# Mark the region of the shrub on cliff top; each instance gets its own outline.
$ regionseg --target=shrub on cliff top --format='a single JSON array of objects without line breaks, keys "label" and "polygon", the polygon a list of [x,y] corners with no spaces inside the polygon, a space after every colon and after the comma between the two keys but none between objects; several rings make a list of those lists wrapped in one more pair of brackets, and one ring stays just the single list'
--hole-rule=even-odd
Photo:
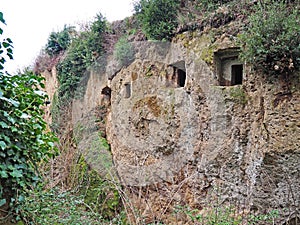
[{"label": "shrub on cliff top", "polygon": [[45,48],[46,52],[49,56],[54,56],[59,54],[67,49],[71,42],[72,37],[72,33],[74,33],[74,27],[68,27],[65,25],[63,30],[58,32],[52,32],[49,37]]},{"label": "shrub on cliff top", "polygon": [[57,67],[58,75],[58,79],[60,84],[58,92],[59,94],[58,96],[61,102],[67,101],[74,97],[74,92],[84,73],[87,69],[96,59],[103,51],[103,36],[106,29],[106,19],[100,14],[98,14],[88,30],[81,32],[77,37],[73,39],[70,45],[67,50],[66,56],[60,62]]},{"label": "shrub on cliff top", "polygon": [[277,75],[282,74],[288,75],[295,70],[299,69],[300,63],[300,28],[299,7],[291,7],[283,1],[268,1],[268,3],[261,5],[257,5],[256,12],[249,17],[249,26],[240,37],[240,41],[242,44],[242,52],[241,57],[246,61],[253,65],[254,69],[263,71],[267,74]]},{"label": "shrub on cliff top", "polygon": [[114,51],[114,55],[117,60],[122,66],[126,66],[131,62],[133,61],[134,57],[134,46],[127,40],[127,36],[122,36],[115,45]]},{"label": "shrub on cliff top", "polygon": [[135,12],[137,13],[137,17],[147,38],[156,40],[171,39],[172,36],[178,24],[177,17],[179,6],[180,0],[139,0],[135,5]]}]

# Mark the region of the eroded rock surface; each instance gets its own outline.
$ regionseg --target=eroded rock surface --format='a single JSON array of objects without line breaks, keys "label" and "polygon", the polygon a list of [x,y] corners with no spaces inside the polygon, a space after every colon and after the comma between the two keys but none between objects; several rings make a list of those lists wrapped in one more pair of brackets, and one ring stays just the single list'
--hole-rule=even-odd
[{"label": "eroded rock surface", "polygon": [[[112,80],[111,111],[108,130],[115,165],[123,184],[134,187],[142,187],[148,198],[137,199],[136,203],[140,209],[144,207],[144,216],[154,215],[150,211],[154,209],[159,212],[157,216],[164,217],[162,211],[167,212],[171,205],[187,205],[204,209],[207,205],[222,204],[232,205],[244,212],[249,210],[261,213],[276,209],[288,209],[295,212],[299,207],[300,169],[299,146],[300,142],[299,87],[297,81],[291,84],[295,90],[285,93],[284,88],[278,83],[271,84],[258,75],[252,73],[246,66],[243,75],[243,85],[219,86],[213,67],[209,66],[196,54],[174,45],[162,46],[155,43],[141,50],[140,54],[133,63],[119,72]],[[186,77],[183,88],[178,82],[179,70],[184,71]],[[160,184],[161,188],[153,187]]]},{"label": "eroded rock surface", "polygon": [[259,74],[255,74],[248,65],[244,65],[242,84],[224,86],[232,83],[222,81],[216,72],[214,61],[209,62],[219,50],[233,48],[234,44],[227,39],[218,40],[218,44],[213,51],[207,53],[208,48],[207,37],[202,35],[188,39],[177,40],[177,44],[173,43],[140,42],[135,44],[135,58],[129,66],[113,68],[115,62],[111,60],[107,67],[100,70],[92,70],[82,97],[73,107],[73,119],[74,125],[98,107],[106,107],[105,116],[106,135],[109,141],[114,165],[122,185],[130,190],[127,194],[133,207],[137,208],[146,222],[162,221],[168,224],[190,223],[186,215],[174,214],[174,206],[188,206],[193,209],[205,210],[210,207],[219,207],[234,206],[239,214],[245,215],[249,212],[258,214],[276,210],[287,217],[280,217],[279,224],[299,210],[300,188],[300,98],[298,74],[289,82],[288,88],[276,79],[272,83]]}]

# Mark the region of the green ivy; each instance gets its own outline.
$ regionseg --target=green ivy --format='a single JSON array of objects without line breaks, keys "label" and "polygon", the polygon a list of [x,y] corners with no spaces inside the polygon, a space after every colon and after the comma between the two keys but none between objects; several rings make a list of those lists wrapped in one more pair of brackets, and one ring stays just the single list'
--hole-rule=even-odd
[{"label": "green ivy", "polygon": [[113,184],[106,180],[101,178],[97,172],[93,170],[87,172],[87,176],[84,181],[85,185],[81,187],[81,193],[84,193],[84,200],[86,204],[90,205],[91,209],[100,214],[106,219],[112,219],[118,215],[122,209],[122,204],[121,197],[118,191]]},{"label": "green ivy", "polygon": [[[1,131],[0,136],[0,206],[11,204],[11,206],[24,199],[23,192],[26,189],[35,185],[39,181],[38,169],[38,165],[41,161],[46,160],[56,154],[56,149],[54,145],[56,139],[53,134],[47,131],[46,123],[43,119],[44,112],[43,108],[47,97],[45,93],[40,90],[41,86],[43,89],[43,78],[29,71],[25,71],[24,74],[12,75],[3,72],[4,63],[3,56],[6,50],[8,57],[12,58],[12,43],[9,38],[0,42],[2,48],[0,54],[1,61],[0,78],[0,127]],[[2,13],[0,13],[0,22],[4,22]],[[4,32],[2,28],[1,35]]]},{"label": "green ivy", "polygon": [[55,154],[54,142],[56,141],[52,133],[45,131],[47,130],[46,123],[43,119],[44,111],[42,107],[47,97],[44,92],[39,90],[42,85],[43,78],[38,76],[31,72],[25,72],[25,74],[11,76],[6,74],[0,73],[0,125],[1,129],[0,140],[0,176],[1,182],[0,197],[3,203],[10,199],[5,199],[4,193],[10,192],[14,195],[19,191],[34,185],[38,181],[37,168],[38,163],[51,157]]}]

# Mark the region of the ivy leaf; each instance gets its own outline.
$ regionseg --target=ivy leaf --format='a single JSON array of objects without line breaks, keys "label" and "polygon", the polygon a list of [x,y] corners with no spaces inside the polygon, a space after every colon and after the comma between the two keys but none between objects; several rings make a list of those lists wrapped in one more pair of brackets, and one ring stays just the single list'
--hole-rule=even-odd
[{"label": "ivy leaf", "polygon": [[19,195],[18,200],[18,202],[23,202],[25,199],[26,198],[22,195]]},{"label": "ivy leaf", "polygon": [[4,205],[5,203],[6,205],[6,199],[1,199],[0,202],[0,207]]},{"label": "ivy leaf", "polygon": [[15,154],[15,152],[11,149],[10,148],[7,152],[8,156],[11,156]]},{"label": "ivy leaf", "polygon": [[6,62],[5,58],[1,57],[0,59],[0,63],[4,64]]},{"label": "ivy leaf", "polygon": [[6,167],[10,170],[14,170],[14,166],[10,164]]},{"label": "ivy leaf", "polygon": [[14,123],[16,122],[14,118],[10,117],[8,117],[8,119],[12,124],[16,124]]},{"label": "ivy leaf", "polygon": [[10,139],[7,135],[3,134],[0,135],[0,136],[2,140],[3,140],[7,143],[11,143]]},{"label": "ivy leaf", "polygon": [[52,147],[54,147],[54,143],[52,142],[48,142],[48,145]]},{"label": "ivy leaf", "polygon": [[10,43],[6,42],[2,42],[3,46],[6,48],[10,47],[12,45]]},{"label": "ivy leaf", "polygon": [[6,150],[5,149],[7,146],[5,142],[4,141],[0,141],[0,147],[2,150]]},{"label": "ivy leaf", "polygon": [[18,169],[23,169],[27,168],[26,164],[21,164],[14,166]]},{"label": "ivy leaf", "polygon": [[12,177],[19,178],[23,177],[22,171],[14,169],[13,171],[9,173]]},{"label": "ivy leaf", "polygon": [[13,59],[13,55],[11,53],[7,53],[7,56],[12,60]]},{"label": "ivy leaf", "polygon": [[44,83],[40,83],[41,88],[45,88],[45,84]]},{"label": "ivy leaf", "polygon": [[33,129],[38,129],[39,130],[43,128],[38,124],[34,124],[33,127]]},{"label": "ivy leaf", "polygon": [[43,91],[39,90],[35,90],[34,93],[40,96],[44,96],[47,94]]},{"label": "ivy leaf", "polygon": [[18,128],[16,127],[11,127],[11,131],[14,132],[18,132]]},{"label": "ivy leaf", "polygon": [[5,170],[1,170],[3,171],[0,171],[0,177],[3,178],[8,178],[8,175],[6,171]]},{"label": "ivy leaf", "polygon": [[9,127],[5,122],[1,121],[0,124],[1,127],[4,128],[9,128]]},{"label": "ivy leaf", "polygon": [[31,117],[31,116],[25,113],[22,113],[21,117],[19,118],[26,119],[27,119]]},{"label": "ivy leaf", "polygon": [[3,14],[4,13],[0,12],[0,21],[5,24],[6,24],[4,18],[3,19]]},{"label": "ivy leaf", "polygon": [[1,99],[10,103],[15,107],[17,107],[21,104],[19,102],[9,98],[3,97],[0,96],[0,100]]}]

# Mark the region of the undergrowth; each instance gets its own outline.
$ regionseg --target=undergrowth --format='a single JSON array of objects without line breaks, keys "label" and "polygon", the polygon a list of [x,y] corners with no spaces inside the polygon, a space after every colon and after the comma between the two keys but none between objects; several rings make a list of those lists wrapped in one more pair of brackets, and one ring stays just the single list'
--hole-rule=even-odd
[{"label": "undergrowth", "polygon": [[66,224],[73,225],[78,224],[87,225],[94,224],[98,224],[104,221],[103,217],[97,212],[92,209],[89,205],[85,203],[84,196],[80,195],[71,191],[62,191],[57,188],[46,190],[37,190],[29,191],[27,196],[23,204],[20,212],[23,220],[25,224],[32,225],[36,225],[41,224],[45,225],[62,224]]},{"label": "undergrowth", "polygon": [[277,218],[279,218],[279,214],[278,210],[272,210],[265,214],[255,215],[249,214],[251,215],[245,215],[239,214],[236,210],[234,206],[221,206],[212,208],[202,209],[201,211],[197,209],[192,209],[187,206],[183,206],[177,205],[179,206],[175,206],[174,213],[182,212],[187,215],[191,222],[203,225],[238,225],[243,224],[243,222],[247,221],[247,224],[255,224],[259,222],[264,222],[265,224],[269,224],[273,222]]},{"label": "undergrowth", "polygon": [[[19,208],[19,215],[18,220],[21,219],[23,223],[30,225],[51,224],[68,224],[72,225],[79,224],[87,225],[98,224],[126,224],[126,215],[123,210],[122,202],[116,185],[107,180],[102,178],[96,171],[91,169],[82,156],[79,155],[77,160],[73,161],[74,162],[71,166],[67,177],[61,177],[68,186],[62,187],[58,184],[52,188],[52,180],[46,179],[44,184],[32,190],[27,191],[27,193]],[[61,163],[60,161],[56,161],[55,164]]]}]

